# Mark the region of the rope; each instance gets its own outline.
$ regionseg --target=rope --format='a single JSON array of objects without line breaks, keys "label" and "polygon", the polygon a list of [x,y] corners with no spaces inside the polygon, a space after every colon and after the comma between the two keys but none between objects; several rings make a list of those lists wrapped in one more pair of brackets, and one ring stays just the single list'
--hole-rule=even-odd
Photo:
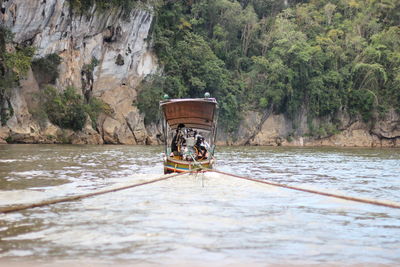
[{"label": "rope", "polygon": [[309,189],[293,186],[277,183],[269,181],[250,178],[224,172],[215,170],[207,170],[201,172],[213,172],[233,177],[241,179],[269,185],[273,186],[278,187],[305,192],[315,194],[346,200],[351,201],[368,204],[398,209],[400,209],[400,203],[379,201],[380,200],[367,199],[356,197],[342,195],[330,193]]},{"label": "rope", "polygon": [[400,203],[391,202],[393,203],[380,201],[336,194],[325,192],[293,186],[272,182],[271,181],[255,179],[241,176],[224,172],[215,170],[206,170],[196,170],[179,173],[168,176],[155,179],[144,182],[134,184],[111,189],[103,190],[85,194],[65,197],[57,199],[49,200],[36,203],[18,205],[4,208],[0,208],[0,213],[7,213],[24,210],[37,207],[41,207],[59,203],[72,201],[104,194],[123,190],[141,186],[154,183],[161,181],[170,179],[184,174],[193,173],[199,173],[212,172],[221,174],[236,178],[250,181],[265,184],[272,186],[305,192],[315,194],[362,203],[392,208],[400,209]]},{"label": "rope", "polygon": [[85,194],[70,196],[60,198],[51,200],[41,201],[43,202],[25,204],[14,206],[4,208],[0,208],[0,213],[9,213],[28,209],[33,208],[46,206],[63,202],[68,202],[100,195],[104,194],[123,190],[141,186],[154,183],[165,180],[170,179],[177,176],[189,173],[191,172],[183,172],[168,176],[155,179],[144,182],[128,185],[116,188],[103,190]]}]

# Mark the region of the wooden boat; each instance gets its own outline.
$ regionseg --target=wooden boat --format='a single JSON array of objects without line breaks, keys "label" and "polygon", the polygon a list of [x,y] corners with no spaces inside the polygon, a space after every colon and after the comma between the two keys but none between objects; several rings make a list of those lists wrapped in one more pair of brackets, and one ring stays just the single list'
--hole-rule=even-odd
[{"label": "wooden boat", "polygon": [[216,99],[211,97],[206,93],[205,98],[169,99],[166,95],[165,100],[160,101],[160,108],[162,116],[162,126],[165,146],[164,165],[164,173],[183,172],[187,171],[213,168],[215,161],[214,155],[216,134],[218,105]]}]

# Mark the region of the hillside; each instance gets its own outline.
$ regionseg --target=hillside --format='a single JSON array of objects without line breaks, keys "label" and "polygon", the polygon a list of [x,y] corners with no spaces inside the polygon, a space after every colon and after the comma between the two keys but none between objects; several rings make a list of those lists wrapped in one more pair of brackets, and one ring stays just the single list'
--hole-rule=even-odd
[{"label": "hillside", "polygon": [[[3,81],[0,85],[2,137],[10,142],[29,142],[32,130],[38,138],[31,138],[31,142],[52,142],[43,135],[54,135],[54,142],[60,142],[60,136],[81,136],[66,141],[82,143],[158,143],[158,101],[165,92],[172,97],[201,97],[207,91],[220,102],[220,144],[284,145],[383,146],[400,146],[400,2],[395,0],[276,1],[254,0],[231,1],[225,0],[205,1],[154,1],[52,0],[23,10],[23,1],[2,1],[0,50]],[[35,92],[46,96],[35,112],[35,100],[26,100],[28,122],[16,119],[15,88],[23,88],[30,76],[36,86]],[[22,20],[18,13],[27,15],[48,17],[47,24],[39,23],[36,28]],[[15,129],[22,125],[30,125],[21,139]],[[51,104],[58,96],[61,107]],[[145,24],[139,14],[148,14]],[[58,71],[50,76],[46,68]],[[53,134],[48,133],[50,125],[54,128]],[[96,138],[87,138],[88,133]],[[60,92],[73,92],[68,95]]]}]

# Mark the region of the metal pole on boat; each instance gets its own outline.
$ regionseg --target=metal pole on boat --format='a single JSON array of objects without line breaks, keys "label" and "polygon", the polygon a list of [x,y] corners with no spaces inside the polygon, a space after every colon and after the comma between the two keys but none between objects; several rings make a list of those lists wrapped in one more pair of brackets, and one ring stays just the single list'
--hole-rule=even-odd
[{"label": "metal pole on boat", "polygon": [[214,122],[212,130],[212,139],[213,137],[212,144],[213,148],[212,155],[214,155],[215,150],[215,146],[217,131],[218,118],[219,112],[218,105],[217,103],[214,115]]},{"label": "metal pole on boat", "polygon": [[169,98],[168,94],[164,94],[163,99],[165,100],[161,101],[160,100],[159,111],[161,113],[162,127],[163,134],[164,138],[164,150],[167,157],[168,155],[167,156],[168,149],[168,142],[167,129],[167,125],[163,110],[163,108],[161,104],[164,101],[169,100]]}]

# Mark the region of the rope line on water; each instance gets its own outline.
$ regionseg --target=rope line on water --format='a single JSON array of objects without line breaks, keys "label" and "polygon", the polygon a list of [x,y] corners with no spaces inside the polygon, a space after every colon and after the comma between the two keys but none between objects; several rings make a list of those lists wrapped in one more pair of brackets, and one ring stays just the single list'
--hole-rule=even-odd
[{"label": "rope line on water", "polygon": [[64,197],[56,199],[48,200],[36,203],[24,204],[2,208],[0,208],[0,213],[7,213],[24,210],[37,207],[41,207],[59,203],[72,201],[104,194],[123,190],[163,181],[182,175],[187,174],[212,172],[244,180],[265,184],[272,186],[299,191],[331,197],[351,201],[385,207],[400,209],[400,203],[379,201],[379,200],[368,199],[330,193],[321,191],[283,184],[273,182],[266,180],[256,179],[237,175],[216,170],[206,170],[202,170],[188,171],[180,173],[176,173],[168,176],[162,177],[147,181],[115,188],[103,190],[85,194]]},{"label": "rope line on water", "polygon": [[204,170],[201,172],[213,172],[233,177],[241,179],[255,182],[265,184],[272,186],[284,188],[299,191],[315,194],[346,200],[351,201],[379,206],[387,207],[391,208],[400,209],[400,203],[379,201],[380,200],[367,199],[331,193],[320,191],[294,186],[283,184],[272,182],[270,181],[251,178],[241,176],[220,171],[214,170]]},{"label": "rope line on water", "polygon": [[154,183],[161,181],[170,179],[183,174],[189,173],[191,172],[185,172],[173,174],[169,176],[158,178],[151,180],[134,184],[122,186],[120,187],[109,189],[93,192],[85,194],[70,196],[49,200],[47,200],[36,203],[23,204],[4,208],[0,208],[0,213],[7,213],[24,210],[32,208],[41,207],[59,203],[73,201],[81,199],[95,196],[113,192],[119,191],[132,188],[141,186]]}]

